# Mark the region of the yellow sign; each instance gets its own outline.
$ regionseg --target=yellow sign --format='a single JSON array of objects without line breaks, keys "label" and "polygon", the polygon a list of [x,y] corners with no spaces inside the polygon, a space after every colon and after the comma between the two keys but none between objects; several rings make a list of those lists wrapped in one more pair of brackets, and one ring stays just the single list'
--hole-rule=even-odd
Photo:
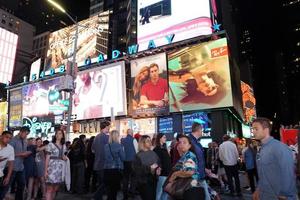
[{"label": "yellow sign", "polygon": [[0,105],[0,133],[1,133],[6,129],[7,123],[7,109],[8,105],[7,102],[1,102]]}]

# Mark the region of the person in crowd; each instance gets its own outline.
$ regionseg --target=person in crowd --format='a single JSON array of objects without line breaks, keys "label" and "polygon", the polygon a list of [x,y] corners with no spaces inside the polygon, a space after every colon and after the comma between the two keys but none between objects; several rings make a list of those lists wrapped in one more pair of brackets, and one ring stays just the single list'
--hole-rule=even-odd
[{"label": "person in crowd", "polygon": [[68,140],[65,144],[67,150],[67,154],[70,152],[71,148],[71,142],[69,141]]},{"label": "person in crowd", "polygon": [[[124,147],[125,155],[124,165],[123,176],[123,197],[125,200],[128,199],[129,193],[130,190],[131,192],[134,190],[132,178],[132,163],[138,150],[138,144],[135,138],[133,138],[133,133],[132,129],[128,129],[127,131],[127,135],[126,137],[121,139],[121,143]],[[130,185],[130,189],[129,187]]]},{"label": "person in crowd", "polygon": [[270,136],[270,133],[272,128],[270,120],[266,118],[257,118],[252,121],[252,126],[254,137],[262,143],[261,147],[257,154],[256,158],[259,181],[256,190],[253,195],[253,200],[273,200],[277,199],[282,200],[293,200],[297,199],[295,168],[292,153],[288,147],[284,144]]},{"label": "person in crowd", "polygon": [[63,130],[58,129],[57,131],[56,129],[55,135],[53,138],[52,142],[48,144],[46,151],[45,169],[46,195],[46,200],[53,200],[58,190],[60,185],[65,182],[64,181],[63,173],[64,167],[64,162],[68,159],[65,155],[66,150],[65,143],[65,138]]},{"label": "person in crowd", "polygon": [[33,191],[34,181],[36,177],[37,173],[36,175],[37,170],[35,161],[36,151],[36,145],[35,140],[34,138],[30,138],[26,141],[28,142],[27,151],[31,152],[31,154],[27,157],[24,160],[25,179],[26,180],[27,188],[27,200],[31,200]]},{"label": "person in crowd", "polygon": [[116,200],[117,198],[117,193],[120,188],[120,184],[122,176],[122,172],[124,168],[123,162],[125,158],[125,154],[123,145],[121,144],[120,143],[119,137],[120,137],[118,130],[114,130],[110,132],[109,139],[109,143],[105,145],[104,150],[105,159],[104,160],[104,180],[108,190],[107,199],[110,200]]},{"label": "person in crowd", "polygon": [[43,142],[41,138],[36,138],[36,147],[37,145],[35,160],[37,172],[36,170],[36,177],[34,185],[34,199],[36,199],[38,194],[39,188],[41,188],[41,190],[43,198],[45,198],[46,191],[45,188],[45,176],[44,178],[45,172],[45,154],[46,146],[43,145]]},{"label": "person in crowd", "polygon": [[182,134],[179,134],[176,136],[176,140],[171,146],[170,154],[172,166],[174,166],[180,158],[180,155],[178,147],[179,143],[179,136],[180,138]]},{"label": "person in crowd", "polygon": [[256,157],[257,151],[254,147],[251,139],[247,139],[246,142],[246,147],[243,151],[243,159],[245,163],[246,170],[252,193],[254,193],[256,188],[255,186],[255,182],[254,177],[256,180],[256,182],[258,182],[258,178],[256,166]]},{"label": "person in crowd", "polygon": [[[216,156],[217,156],[217,162],[218,168],[217,172],[219,183],[220,181],[221,188],[221,192],[224,193],[228,193],[229,190],[228,185],[228,181],[224,167],[224,165],[220,158],[219,153],[219,148],[218,148]],[[218,145],[217,143],[216,145]]]},{"label": "person in crowd", "polygon": [[[0,141],[0,200],[3,200],[8,190],[12,175],[13,171],[13,166],[15,158],[14,148],[9,144],[10,140],[12,139],[13,135],[10,131],[5,131],[1,134]],[[7,165],[7,169],[5,172],[4,170]]]},{"label": "person in crowd", "polygon": [[194,152],[195,152],[194,147],[190,138],[190,137],[184,135],[180,135],[179,138],[179,142],[178,149],[179,147],[181,153],[181,157],[177,162],[174,167],[175,168],[175,172],[173,172],[168,181],[171,182],[175,181],[176,179],[183,178],[192,177],[191,188],[184,192],[183,196],[183,200],[204,200],[205,198],[205,192],[203,187],[202,186],[202,179],[198,169],[198,162],[197,157]]},{"label": "person in crowd", "polygon": [[159,157],[161,164],[161,172],[159,177],[158,178],[157,186],[156,191],[156,200],[166,200],[169,198],[168,197],[167,193],[163,192],[163,186],[171,170],[172,166],[171,159],[169,154],[167,150],[166,143],[167,138],[165,134],[159,133],[156,138],[156,145],[154,149],[153,150],[157,155]]},{"label": "person in crowd", "polygon": [[132,97],[133,108],[135,109],[140,106],[140,102],[141,90],[142,86],[148,81],[149,77],[149,68],[147,66],[143,66],[145,67],[142,67],[137,75],[136,75],[133,86],[133,99]]},{"label": "person in crowd", "polygon": [[17,186],[17,190],[15,194],[15,199],[18,200],[23,200],[23,194],[26,182],[25,179],[24,163],[24,159],[29,156],[32,152],[31,151],[27,151],[27,143],[26,138],[29,133],[30,133],[30,129],[27,127],[21,127],[21,128],[18,135],[17,135],[10,141],[10,145],[14,148],[15,155],[14,168],[12,179],[13,181],[15,178],[15,182]]},{"label": "person in crowd", "polygon": [[104,147],[107,143],[108,145],[109,137],[110,122],[106,121],[105,121],[100,124],[100,133],[96,136],[92,145],[92,150],[95,154],[94,170],[97,172],[98,182],[98,188],[94,195],[94,199],[97,200],[102,200],[102,197],[104,189],[104,178],[103,180],[104,174],[104,170],[103,172],[104,166],[104,156],[105,158],[104,151]]},{"label": "person in crowd", "polygon": [[[223,139],[223,143],[220,145],[219,150],[219,156],[224,165],[224,167],[228,181],[230,191],[230,195],[234,196],[236,191],[236,195],[241,196],[241,192],[239,176],[239,171],[238,164],[239,154],[236,145],[230,140],[230,136],[224,134]],[[233,177],[234,179],[235,184],[235,188],[234,190],[233,181]]]},{"label": "person in crowd", "polygon": [[206,156],[207,164],[207,168],[211,170],[211,171],[213,171],[211,172],[216,174],[218,169],[217,160],[218,146],[216,142],[212,142],[208,145],[209,147],[207,151],[207,158]]},{"label": "person in crowd", "polygon": [[133,167],[136,185],[140,195],[143,200],[154,200],[156,196],[156,176],[160,174],[160,170],[159,165],[160,161],[158,157],[155,152],[151,150],[151,140],[150,136],[144,135],[140,137],[139,144],[139,150],[140,150],[137,154],[133,163]]},{"label": "person in crowd", "polygon": [[205,200],[210,200],[210,196],[209,192],[208,185],[205,179],[206,176],[205,171],[205,163],[204,150],[200,142],[198,141],[201,139],[202,135],[202,127],[200,123],[196,122],[195,121],[192,125],[192,132],[189,136],[192,144],[194,148],[195,152],[198,162],[197,161],[198,166],[197,169],[199,173],[199,177],[200,179],[199,181],[205,192]]},{"label": "person in crowd", "polygon": [[82,194],[84,193],[85,167],[85,144],[84,144],[86,137],[85,135],[80,135],[78,140],[73,144],[69,153],[68,156],[72,162],[72,171],[71,169],[72,174],[71,183],[72,181],[72,186],[71,186],[73,193]]},{"label": "person in crowd", "polygon": [[97,178],[97,176],[94,170],[93,169],[95,157],[95,155],[92,151],[92,145],[94,141],[95,137],[96,136],[92,136],[89,140],[87,145],[86,152],[86,159],[87,163],[86,174],[85,179],[86,177],[86,181],[85,183],[87,191],[89,191],[90,187],[90,182],[92,177],[92,183],[91,192],[95,192],[96,188]]},{"label": "person in crowd", "polygon": [[168,91],[169,93],[167,80],[160,77],[159,74],[159,68],[158,64],[154,63],[149,66],[150,78],[150,80],[142,86],[141,93],[140,104],[152,107],[163,107],[168,105],[168,100],[169,102],[168,95]]}]

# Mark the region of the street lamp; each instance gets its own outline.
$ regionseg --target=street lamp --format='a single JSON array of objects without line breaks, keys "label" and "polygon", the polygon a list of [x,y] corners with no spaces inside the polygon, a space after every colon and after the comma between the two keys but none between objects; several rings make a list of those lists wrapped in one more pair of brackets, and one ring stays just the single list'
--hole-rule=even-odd
[{"label": "street lamp", "polygon": [[[67,16],[75,25],[76,31],[74,40],[74,44],[73,55],[72,64],[70,67],[70,71],[69,71],[72,78],[72,84],[74,84],[73,70],[75,66],[76,62],[77,47],[78,33],[79,25],[77,21],[77,17],[75,17],[75,19],[68,13],[66,11],[63,7],[56,2],[52,0],[47,0],[50,4],[59,10]],[[71,119],[72,113],[73,91],[72,89],[70,92],[68,111],[67,116],[67,129],[66,131],[67,135],[67,139],[69,139],[70,135]]]}]

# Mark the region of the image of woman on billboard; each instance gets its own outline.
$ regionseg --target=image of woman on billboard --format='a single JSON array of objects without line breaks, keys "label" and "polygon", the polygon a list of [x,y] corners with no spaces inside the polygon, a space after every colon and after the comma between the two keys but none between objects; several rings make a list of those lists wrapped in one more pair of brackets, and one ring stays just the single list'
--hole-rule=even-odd
[{"label": "image of woman on billboard", "polygon": [[143,66],[135,78],[133,86],[133,94],[132,103],[135,110],[140,104],[140,99],[141,95],[140,94],[142,86],[149,80],[149,67],[147,66]]}]

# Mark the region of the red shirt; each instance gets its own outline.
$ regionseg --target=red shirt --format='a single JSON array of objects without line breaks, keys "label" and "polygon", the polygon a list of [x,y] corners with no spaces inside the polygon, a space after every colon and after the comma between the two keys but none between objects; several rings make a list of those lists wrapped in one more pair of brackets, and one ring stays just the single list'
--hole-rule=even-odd
[{"label": "red shirt", "polygon": [[164,99],[165,92],[166,93],[168,93],[168,84],[166,80],[162,78],[159,78],[158,82],[155,84],[152,83],[150,79],[146,84],[145,83],[142,87],[141,92],[141,96],[146,96],[148,100],[160,100]]}]

